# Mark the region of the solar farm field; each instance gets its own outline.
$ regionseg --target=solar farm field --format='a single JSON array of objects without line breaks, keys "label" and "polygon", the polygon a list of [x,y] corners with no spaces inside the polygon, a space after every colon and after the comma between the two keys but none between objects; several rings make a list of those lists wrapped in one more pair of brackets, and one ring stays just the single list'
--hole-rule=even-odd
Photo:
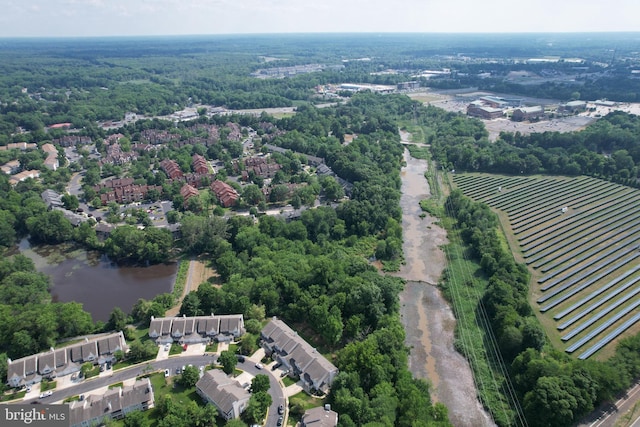
[{"label": "solar farm field", "polygon": [[474,201],[484,202],[498,213],[517,261],[526,263],[532,273],[531,294],[532,306],[539,311],[541,320],[553,342],[560,346],[567,352],[581,359],[604,356],[611,353],[615,344],[620,338],[640,331],[640,190],[584,176],[575,178],[541,176],[533,177],[503,176],[483,174],[456,174],[453,179],[455,186]]}]

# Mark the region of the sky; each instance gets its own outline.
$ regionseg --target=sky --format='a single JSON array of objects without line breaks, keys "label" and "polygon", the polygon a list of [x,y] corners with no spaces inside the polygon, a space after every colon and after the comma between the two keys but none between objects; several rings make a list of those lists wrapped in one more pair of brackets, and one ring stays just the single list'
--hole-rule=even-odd
[{"label": "sky", "polygon": [[473,33],[480,32],[573,32],[640,31],[640,1],[636,0],[0,0],[0,37],[72,37],[216,34],[367,32]]}]

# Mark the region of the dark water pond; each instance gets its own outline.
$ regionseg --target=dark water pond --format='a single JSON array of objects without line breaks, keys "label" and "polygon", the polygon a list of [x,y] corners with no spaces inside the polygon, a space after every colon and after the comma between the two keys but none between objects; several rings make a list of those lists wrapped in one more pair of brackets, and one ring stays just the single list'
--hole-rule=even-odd
[{"label": "dark water pond", "polygon": [[54,302],[68,302],[75,301],[83,304],[84,309],[92,315],[94,321],[100,320],[106,321],[114,307],[119,307],[127,314],[139,298],[152,299],[157,295],[166,292],[171,292],[175,280],[177,269],[177,263],[155,265],[146,267],[134,266],[119,266],[100,253],[72,247],[58,246],[32,246],[27,239],[23,239],[19,246],[20,252],[34,261],[38,270],[50,276],[52,297]]}]

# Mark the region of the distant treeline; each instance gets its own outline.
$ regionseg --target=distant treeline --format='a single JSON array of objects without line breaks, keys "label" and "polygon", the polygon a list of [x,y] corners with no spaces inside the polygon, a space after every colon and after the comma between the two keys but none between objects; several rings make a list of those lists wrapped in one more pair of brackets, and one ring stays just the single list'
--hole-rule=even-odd
[{"label": "distant treeline", "polygon": [[[491,143],[481,133],[461,138],[452,138],[446,128],[457,121],[445,121],[437,130],[438,137],[433,138],[432,145],[435,158],[443,166],[461,171],[475,171],[511,174],[536,174],[587,175],[637,187],[640,162],[640,146],[637,142],[640,135],[640,117],[622,112],[613,112],[581,131],[568,133],[548,132],[525,135],[502,132],[497,142]],[[431,113],[445,117],[448,113],[438,112]],[[475,126],[470,124],[464,125],[458,124],[458,128],[462,126]]]}]

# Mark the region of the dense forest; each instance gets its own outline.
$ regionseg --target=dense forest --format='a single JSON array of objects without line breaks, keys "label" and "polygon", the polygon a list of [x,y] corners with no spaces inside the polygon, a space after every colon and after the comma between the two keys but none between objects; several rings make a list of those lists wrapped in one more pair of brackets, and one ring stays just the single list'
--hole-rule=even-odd
[{"label": "dense forest", "polygon": [[[431,140],[435,157],[439,163],[447,168],[462,171],[476,171],[511,174],[557,174],[573,176],[586,175],[637,187],[640,161],[640,150],[637,144],[637,139],[640,134],[640,120],[638,116],[617,111],[610,113],[582,131],[568,133],[548,132],[525,135],[502,132],[497,142],[492,143],[478,130],[481,122],[468,122],[449,114],[433,108],[426,114],[439,115],[450,118],[434,128],[434,134]],[[449,133],[449,128],[456,123],[466,123],[457,127],[455,136]]]}]

